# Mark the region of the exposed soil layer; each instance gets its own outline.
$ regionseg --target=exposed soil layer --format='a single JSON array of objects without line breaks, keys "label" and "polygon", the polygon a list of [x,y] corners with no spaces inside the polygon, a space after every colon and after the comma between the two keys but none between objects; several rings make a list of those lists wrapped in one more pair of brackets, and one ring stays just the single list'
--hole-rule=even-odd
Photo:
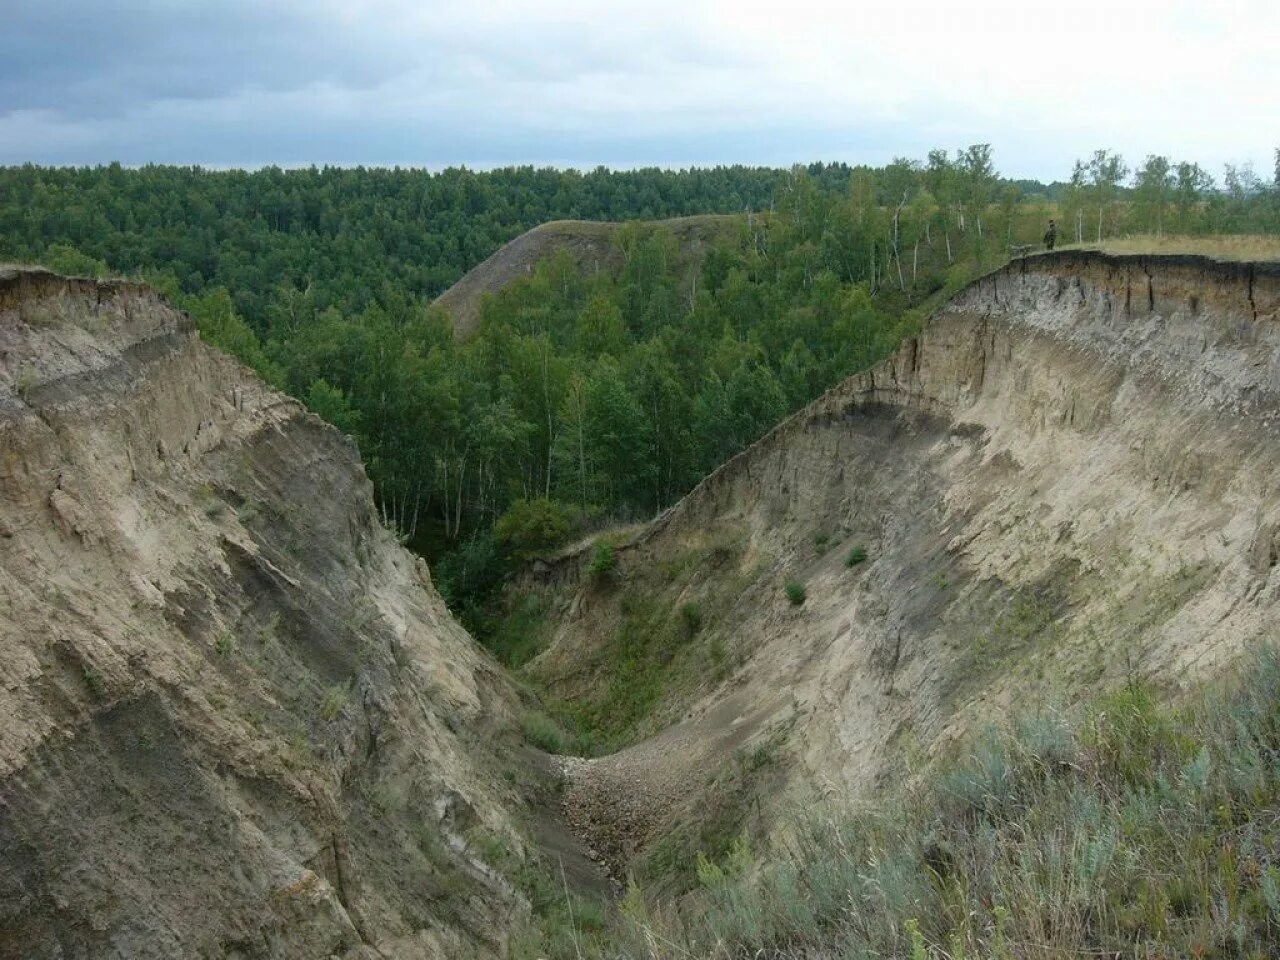
[{"label": "exposed soil layer", "polygon": [[[674,836],[698,839],[726,794],[776,813],[823,794],[842,801],[893,785],[979,727],[1021,711],[1066,704],[1138,674],[1170,689],[1207,679],[1280,627],[1280,266],[1183,257],[1124,257],[1069,251],[1015,261],[962,291],[888,361],[839,385],[718,470],[654,523],[623,534],[613,584],[604,587],[588,573],[589,547],[533,564],[518,587],[541,597],[550,613],[549,645],[529,669],[560,698],[602,704],[630,678],[613,655],[615,639],[641,621],[671,648],[657,668],[662,692],[631,730],[631,747],[577,768],[566,804],[590,843],[609,853],[615,872],[643,866]],[[666,629],[689,603],[700,609],[697,631]],[[804,585],[803,603],[788,602],[787,583]]]},{"label": "exposed soil layer", "polygon": [[515,784],[531,782],[518,743],[516,699],[500,671],[451,618],[425,568],[380,525],[354,443],[202,342],[189,319],[139,284],[61,278],[38,270],[0,269],[0,958],[257,958],[493,956],[528,905],[479,854],[482,833],[522,849]]}]

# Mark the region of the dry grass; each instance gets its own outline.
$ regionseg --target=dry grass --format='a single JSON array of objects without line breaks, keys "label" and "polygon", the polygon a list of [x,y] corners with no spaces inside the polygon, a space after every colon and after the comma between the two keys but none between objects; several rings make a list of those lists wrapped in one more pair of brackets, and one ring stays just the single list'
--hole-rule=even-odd
[{"label": "dry grass", "polygon": [[1137,235],[1128,237],[1104,240],[1101,244],[1091,243],[1066,245],[1063,249],[1098,249],[1115,254],[1192,254],[1206,256],[1221,260],[1242,261],[1280,261],[1280,235]]}]

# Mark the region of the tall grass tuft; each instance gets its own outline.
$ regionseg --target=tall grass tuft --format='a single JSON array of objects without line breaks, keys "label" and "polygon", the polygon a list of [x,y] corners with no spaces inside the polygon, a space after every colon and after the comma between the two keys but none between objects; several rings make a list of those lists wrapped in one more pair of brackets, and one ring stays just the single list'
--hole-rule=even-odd
[{"label": "tall grass tuft", "polygon": [[736,847],[725,864],[699,864],[700,889],[680,920],[655,921],[648,942],[672,944],[672,956],[993,958],[1138,957],[1268,957],[1280,955],[1280,656],[1264,648],[1239,682],[1206,690],[1192,702],[1170,707],[1141,684],[1130,684],[1067,716],[1043,710],[979,735],[965,752],[885,810],[811,811],[799,820],[781,851],[751,868]]}]

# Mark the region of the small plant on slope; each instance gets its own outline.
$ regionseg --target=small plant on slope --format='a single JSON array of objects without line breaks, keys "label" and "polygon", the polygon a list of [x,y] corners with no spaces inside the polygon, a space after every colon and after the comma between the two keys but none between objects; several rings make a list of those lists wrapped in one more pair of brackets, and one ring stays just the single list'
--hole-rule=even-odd
[{"label": "small plant on slope", "polygon": [[526,741],[544,751],[553,754],[563,753],[565,744],[565,735],[555,722],[545,715],[537,712],[530,712],[525,714],[522,723],[522,732]]},{"label": "small plant on slope", "polygon": [[602,580],[610,576],[616,568],[617,562],[616,550],[613,545],[605,541],[598,541],[594,546],[591,560],[588,567],[589,572],[596,580]]},{"label": "small plant on slope", "polygon": [[701,610],[698,604],[693,602],[687,602],[680,609],[681,620],[687,634],[692,637],[701,629],[703,618]]}]

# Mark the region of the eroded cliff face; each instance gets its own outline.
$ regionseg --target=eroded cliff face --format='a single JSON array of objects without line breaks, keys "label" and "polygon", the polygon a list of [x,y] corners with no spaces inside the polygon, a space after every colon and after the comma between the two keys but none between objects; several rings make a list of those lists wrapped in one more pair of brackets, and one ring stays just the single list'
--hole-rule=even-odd
[{"label": "eroded cliff face", "polygon": [[[1274,266],[1064,252],[1016,262],[966,289],[885,363],[838,386],[704,481],[690,496],[622,546],[613,583],[591,579],[583,555],[569,554],[527,575],[523,587],[545,598],[553,621],[551,644],[532,669],[555,690],[571,698],[599,698],[616,676],[609,648],[643,596],[675,616],[685,603],[699,605],[700,629],[669,632],[663,697],[640,730],[650,738],[578,769],[568,808],[618,868],[642,860],[675,835],[693,844],[725,809],[716,796],[761,796],[765,805],[816,792],[843,799],[897,783],[910,767],[980,726],[1041,705],[1065,705],[1136,675],[1170,688],[1209,677],[1280,627],[1280,271]],[[793,580],[807,588],[803,605],[790,605],[782,587]],[[867,561],[846,565],[854,547],[866,548]]]},{"label": "eroded cliff face", "polygon": [[64,279],[38,271],[0,269],[0,958],[491,956],[524,905],[467,843],[477,829],[521,841],[505,811],[511,800],[497,757],[510,739],[512,697],[494,667],[447,613],[425,570],[378,522],[354,444],[228,358],[202,344],[189,321],[146,288],[127,283]]}]

